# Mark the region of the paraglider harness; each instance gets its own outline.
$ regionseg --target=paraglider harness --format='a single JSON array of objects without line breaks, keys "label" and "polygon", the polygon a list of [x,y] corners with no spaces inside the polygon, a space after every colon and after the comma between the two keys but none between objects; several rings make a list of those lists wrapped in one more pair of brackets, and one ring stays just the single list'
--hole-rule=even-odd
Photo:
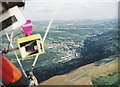
[{"label": "paraglider harness", "polygon": [[28,78],[30,81],[30,85],[38,85],[38,82],[36,78],[33,74],[32,70],[28,72],[30,73],[29,74]]},{"label": "paraglider harness", "polygon": [[[22,25],[26,22],[24,18],[21,14],[18,7],[23,7],[25,4],[26,3],[21,0],[18,0],[18,2],[9,2],[9,0],[7,2],[7,0],[4,2],[0,2],[0,5],[2,9],[0,11],[1,15],[0,13],[0,16],[2,16],[2,20],[1,18],[2,22],[1,20],[2,28],[0,30],[0,36],[3,36],[1,35],[6,34],[7,38],[8,38],[9,44],[12,48],[13,49],[9,49],[9,46],[8,49],[2,50],[2,56],[0,56],[1,62],[5,62],[8,63],[8,67],[7,65],[6,67],[4,63],[0,63],[2,64],[1,66],[3,67],[10,68],[10,69],[15,67],[17,69],[13,72],[17,74],[18,71],[19,71],[19,73],[18,73],[19,75],[20,71],[3,55],[11,51],[14,51],[14,52],[15,55],[20,66],[24,76],[21,77],[21,74],[20,76],[18,75],[18,77],[20,78],[24,78],[25,80],[24,75],[27,79],[27,75],[24,70],[21,63],[19,58],[18,57],[16,52],[15,51],[16,50],[20,49],[18,48],[14,48],[13,44],[12,43],[13,35],[13,31],[10,38],[9,35],[6,33],[13,30]],[[29,83],[30,83],[29,85],[38,85],[37,79],[35,77],[32,72],[31,70],[28,77],[30,77],[29,80],[30,80]],[[3,77],[0,77],[3,80],[4,79],[5,85],[2,84],[0,81],[1,85],[2,85],[5,87],[7,86],[4,85],[11,86],[10,87],[14,84],[10,83],[9,85],[9,82],[5,82],[6,81],[10,81],[11,78],[8,77],[8,79],[5,79],[7,77],[1,76]],[[4,70],[5,71],[7,70],[3,68],[0,68],[3,70],[0,70],[2,73],[0,74],[4,74]],[[32,79],[34,81],[36,81],[32,84],[31,83]],[[23,84],[19,81],[20,82],[19,85],[21,85]],[[7,74],[11,76],[13,74]],[[16,79],[15,82],[16,80],[18,84],[18,82]],[[27,81],[26,85],[28,83]],[[17,85],[16,82],[15,85]],[[12,77],[15,78],[17,77]],[[27,80],[26,78],[26,80],[25,83]],[[6,71],[5,73],[7,73]]]},{"label": "paraglider harness", "polygon": [[[25,32],[26,37],[25,37],[18,39],[18,44],[19,48],[18,48],[14,48],[13,43],[12,45],[13,33],[12,31],[11,36],[10,38],[8,34],[7,33],[6,31],[6,35],[9,41],[9,45],[13,48],[10,50],[11,49],[3,50],[2,53],[5,54],[11,51],[14,51],[14,52],[15,55],[19,64],[24,75],[24,76],[28,78],[29,79],[30,83],[29,85],[38,85],[38,82],[36,78],[33,74],[33,72],[32,72],[37,61],[40,54],[44,53],[44,50],[43,45],[45,40],[48,33],[53,20],[57,10],[57,8],[56,8],[54,13],[53,14],[53,15],[48,26],[44,36],[43,39],[43,41],[40,35],[36,35],[32,35],[32,32],[33,28],[31,20],[27,20],[26,23],[24,22],[24,24],[21,23],[23,30],[24,34]],[[19,58],[18,57],[16,52],[15,51],[16,50],[18,50],[19,49],[21,54],[22,58],[24,57],[25,58],[36,55],[36,56],[33,63],[30,72],[29,70],[29,74],[28,77],[27,76],[27,75],[24,70],[21,63]],[[7,2],[3,3],[3,4],[5,8],[6,9],[1,12],[3,12],[9,10],[9,8],[14,8],[14,6],[22,7],[26,4],[23,2],[22,1],[22,0],[21,1],[21,3],[17,2],[17,3],[10,2],[12,3],[9,2],[5,3]],[[25,54],[21,52],[26,50],[23,49],[26,49],[32,53],[27,54],[29,55],[23,55]],[[33,48],[32,51],[31,51],[30,46]],[[21,20],[22,21],[24,21],[24,20],[25,19]],[[32,52],[33,50],[36,52]],[[20,26],[19,24],[18,28]],[[39,38],[37,37],[39,36]],[[39,43],[39,47],[38,45]],[[29,42],[31,43],[28,43]]]}]

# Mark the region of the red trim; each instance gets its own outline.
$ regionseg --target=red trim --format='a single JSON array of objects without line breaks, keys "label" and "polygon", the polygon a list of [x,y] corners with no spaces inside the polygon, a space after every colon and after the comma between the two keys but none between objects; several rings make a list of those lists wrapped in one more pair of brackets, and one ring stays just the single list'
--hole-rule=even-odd
[{"label": "red trim", "polygon": [[[0,54],[0,75],[2,75],[2,77],[0,76],[1,79],[8,84],[11,83],[13,83],[19,80],[22,76],[22,74],[20,70],[18,69],[16,69],[18,68],[14,65],[3,55],[1,56]],[[2,70],[1,68],[2,65]]]}]

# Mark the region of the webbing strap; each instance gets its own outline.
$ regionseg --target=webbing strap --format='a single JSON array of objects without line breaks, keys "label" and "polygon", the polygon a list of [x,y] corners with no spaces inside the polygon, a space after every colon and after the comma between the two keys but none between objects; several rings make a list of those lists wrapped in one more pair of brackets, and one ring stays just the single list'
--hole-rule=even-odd
[{"label": "webbing strap", "polygon": [[[50,28],[52,23],[57,11],[59,5],[57,4],[56,3],[56,8],[53,14],[48,26],[44,36],[43,39],[42,43],[44,44],[44,42],[46,38]],[[32,69],[33,69],[36,63],[39,56],[39,54],[37,54],[34,61],[32,65]]]},{"label": "webbing strap", "polygon": [[[15,50],[14,53],[19,64],[22,70],[23,74],[27,77],[26,73],[25,72],[19,59]],[[6,32],[6,36],[7,36],[9,42],[10,42],[10,38],[8,34]],[[14,50],[14,47],[12,43],[10,45]]]}]

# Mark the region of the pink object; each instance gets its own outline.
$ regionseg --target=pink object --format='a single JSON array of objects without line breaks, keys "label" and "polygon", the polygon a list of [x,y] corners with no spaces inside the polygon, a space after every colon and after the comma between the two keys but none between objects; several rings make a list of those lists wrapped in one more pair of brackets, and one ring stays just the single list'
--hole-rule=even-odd
[{"label": "pink object", "polygon": [[31,20],[27,20],[27,21],[23,26],[22,24],[23,32],[24,32],[26,36],[28,36],[32,35],[33,26]]}]

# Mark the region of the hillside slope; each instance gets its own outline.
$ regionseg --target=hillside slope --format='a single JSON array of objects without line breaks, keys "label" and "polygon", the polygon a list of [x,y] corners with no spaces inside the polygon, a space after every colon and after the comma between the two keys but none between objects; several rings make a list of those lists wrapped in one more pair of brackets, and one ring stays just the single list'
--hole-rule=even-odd
[{"label": "hillside slope", "polygon": [[[53,64],[50,64],[45,66],[41,66],[34,69],[34,73],[37,78],[39,82],[39,83],[49,79],[54,76],[59,75],[65,75],[63,74],[71,72],[79,68],[80,67],[84,66],[88,64],[93,63],[102,59],[108,58],[109,59],[108,57],[115,55],[117,56],[119,51],[117,50],[119,50],[118,41],[118,35],[115,33],[119,32],[115,30],[116,31],[105,32],[107,33],[102,34],[98,34],[94,37],[89,37],[85,39],[84,44],[82,47],[77,47],[77,53],[80,53],[80,57],[72,59],[72,60],[65,62],[61,62]],[[107,77],[99,77],[103,79]],[[93,79],[93,83],[96,84],[96,83]],[[96,66],[100,65],[98,64],[100,63],[96,64]],[[114,56],[113,58],[115,58]],[[106,61],[105,63],[107,63]]]},{"label": "hillside slope", "polygon": [[105,61],[109,61],[112,60],[111,62],[105,63],[103,64],[102,62],[102,65],[96,66],[95,63],[89,64],[85,66],[78,68],[78,69],[67,74],[55,76],[51,78],[46,81],[43,82],[39,85],[113,85],[118,82],[118,62],[117,58],[113,60],[111,57],[110,59],[104,59],[100,61],[97,62]]}]

